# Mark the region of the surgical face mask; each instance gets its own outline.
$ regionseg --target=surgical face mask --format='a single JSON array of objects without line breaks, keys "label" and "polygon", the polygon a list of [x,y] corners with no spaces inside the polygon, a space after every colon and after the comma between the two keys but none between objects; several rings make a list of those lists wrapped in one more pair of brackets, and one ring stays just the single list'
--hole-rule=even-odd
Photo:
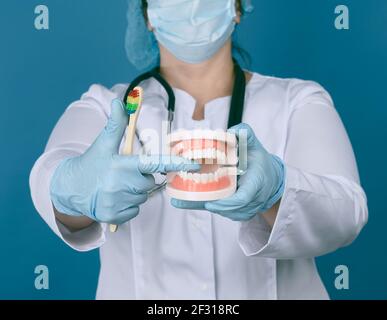
[{"label": "surgical face mask", "polygon": [[234,18],[236,17],[235,0],[148,0],[148,15],[149,21],[154,29],[155,36],[160,43],[178,59],[187,63],[196,64],[208,60],[222,48],[229,39],[235,28],[235,23]]}]

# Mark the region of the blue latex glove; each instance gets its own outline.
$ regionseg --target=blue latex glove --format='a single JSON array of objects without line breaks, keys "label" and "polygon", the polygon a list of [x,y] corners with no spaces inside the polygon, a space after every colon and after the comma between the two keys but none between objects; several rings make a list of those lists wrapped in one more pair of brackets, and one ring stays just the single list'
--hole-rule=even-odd
[{"label": "blue latex glove", "polygon": [[117,224],[121,224],[135,217],[139,211],[139,205],[145,202],[148,197],[147,192],[156,187],[153,173],[185,170],[190,171],[199,170],[201,166],[179,157],[159,156],[142,157],[118,155],[119,147],[128,122],[128,117],[124,111],[121,101],[116,99],[112,103],[112,113],[105,128],[90,147],[83,155],[63,160],[57,168],[51,181],[50,189],[52,202],[55,208],[61,213],[74,216],[86,216],[96,221]]},{"label": "blue latex glove", "polygon": [[172,199],[171,204],[177,208],[186,209],[191,209],[207,210],[211,212],[219,214],[235,221],[244,221],[249,220],[254,217],[257,213],[264,212],[271,208],[282,196],[284,189],[285,171],[283,163],[279,158],[268,153],[256,137],[251,127],[246,124],[240,124],[228,130],[236,135],[240,139],[241,130],[246,130],[247,138],[247,170],[238,180],[238,188],[235,194],[228,198],[216,201],[206,202],[195,202]]}]

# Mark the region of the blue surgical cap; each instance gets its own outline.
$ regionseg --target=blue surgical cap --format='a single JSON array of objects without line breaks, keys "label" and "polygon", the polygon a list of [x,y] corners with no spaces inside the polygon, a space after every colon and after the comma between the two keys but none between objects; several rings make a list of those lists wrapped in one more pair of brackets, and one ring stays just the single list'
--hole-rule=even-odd
[{"label": "blue surgical cap", "polygon": [[[128,23],[125,38],[125,49],[129,62],[139,70],[145,70],[156,66],[159,62],[159,50],[156,38],[152,32],[148,30],[143,14],[142,1],[140,0],[128,0],[128,4],[127,19]],[[252,0],[242,0],[243,12],[246,13],[251,13],[254,8],[252,4]]]}]

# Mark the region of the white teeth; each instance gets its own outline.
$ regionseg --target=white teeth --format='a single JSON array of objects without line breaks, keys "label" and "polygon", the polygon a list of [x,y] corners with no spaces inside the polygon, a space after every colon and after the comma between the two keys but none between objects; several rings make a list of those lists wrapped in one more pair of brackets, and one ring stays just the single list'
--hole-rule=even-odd
[{"label": "white teeth", "polygon": [[200,183],[201,181],[201,175],[198,173],[194,173],[193,176],[193,181],[196,183]]},{"label": "white teeth", "polygon": [[208,163],[207,160],[210,159],[217,160],[218,163],[223,164],[226,162],[226,155],[224,151],[221,151],[214,148],[211,148],[207,149],[200,149],[190,150],[184,151],[181,156],[190,159],[199,160],[206,159],[206,163]]},{"label": "white teeth", "polygon": [[224,152],[218,150],[217,153],[217,157],[218,163],[223,164],[225,164],[226,160],[226,156]]},{"label": "white teeth", "polygon": [[181,178],[186,180],[187,178],[187,172],[180,171],[179,174],[179,175]]},{"label": "white teeth", "polygon": [[204,161],[206,165],[207,164],[214,164],[215,160],[213,159],[211,159],[208,157],[204,159],[206,160]]},{"label": "white teeth", "polygon": [[221,164],[222,162],[222,155],[221,151],[217,150],[217,156],[216,154],[217,159]]},{"label": "white teeth", "polygon": [[218,168],[215,172],[207,173],[196,173],[184,172],[180,171],[178,174],[182,179],[187,180],[191,180],[195,182],[196,183],[203,183],[216,182],[223,177],[230,175],[232,175],[232,172],[230,172],[229,168],[221,167],[223,168]]}]

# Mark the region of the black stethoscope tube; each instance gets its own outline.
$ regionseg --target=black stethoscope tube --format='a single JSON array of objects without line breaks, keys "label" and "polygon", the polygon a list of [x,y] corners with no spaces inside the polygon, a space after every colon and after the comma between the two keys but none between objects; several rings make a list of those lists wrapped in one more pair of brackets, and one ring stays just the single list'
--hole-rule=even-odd
[{"label": "black stethoscope tube", "polygon": [[[245,74],[237,62],[234,59],[234,67],[235,77],[228,122],[228,128],[229,128],[242,122],[243,113],[245,96],[246,84]],[[127,89],[123,101],[126,105],[127,98],[131,91],[142,82],[151,78],[156,79],[165,90],[168,96],[168,104],[167,108],[168,112],[169,132],[170,131],[172,120],[173,122],[175,107],[175,96],[172,88],[169,84],[161,75],[159,71],[159,66],[139,76],[133,80]]]},{"label": "black stethoscope tube", "polygon": [[[229,128],[242,122],[246,87],[246,80],[245,75],[238,63],[234,59],[234,67],[235,77],[230,108],[228,122],[228,128]],[[168,112],[168,133],[170,133],[173,120],[174,120],[175,103],[176,99],[172,88],[166,80],[161,76],[159,67],[157,67],[139,76],[133,80],[127,89],[123,101],[126,105],[127,98],[131,91],[142,82],[152,78],[156,79],[165,90],[168,96],[168,104],[167,108]],[[166,179],[164,182],[155,186],[155,188],[148,192],[149,196],[163,189],[167,183]],[[141,145],[143,144],[136,131],[136,135]]]}]

